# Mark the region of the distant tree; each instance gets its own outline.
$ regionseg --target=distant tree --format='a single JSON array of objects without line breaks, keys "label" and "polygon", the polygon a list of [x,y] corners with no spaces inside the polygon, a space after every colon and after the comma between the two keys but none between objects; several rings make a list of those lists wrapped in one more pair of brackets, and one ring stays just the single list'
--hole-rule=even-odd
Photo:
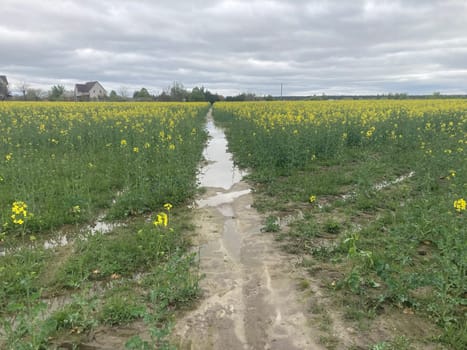
[{"label": "distant tree", "polygon": [[23,97],[23,100],[26,100],[27,98],[27,91],[30,85],[23,81],[17,85],[17,88],[21,93]]},{"label": "distant tree", "polygon": [[206,101],[206,93],[204,87],[198,88],[200,87],[197,87],[193,88],[189,97],[189,100],[192,101]]},{"label": "distant tree", "polygon": [[117,94],[115,90],[111,90],[110,94],[109,95],[109,100],[113,101],[117,101],[121,99],[121,97]]},{"label": "distant tree", "polygon": [[206,101],[210,102],[212,104],[218,101],[222,101],[224,98],[223,96],[216,94],[211,93],[209,90],[206,90],[205,93],[205,97]]},{"label": "distant tree", "polygon": [[149,93],[147,89],[143,87],[141,90],[137,91],[134,92],[133,97],[136,100],[141,100],[139,101],[145,100],[145,101],[154,99],[153,98],[153,96]]},{"label": "distant tree", "polygon": [[243,94],[238,94],[240,95],[226,97],[226,100],[229,101],[255,101],[257,98],[255,94],[253,93],[241,93]]},{"label": "distant tree", "polygon": [[169,93],[170,92],[164,91],[161,94],[156,97],[157,102],[158,101],[167,102],[172,101],[172,99]]},{"label": "distant tree", "polygon": [[62,85],[54,85],[49,93],[49,99],[53,101],[62,100],[64,99],[65,87]]},{"label": "distant tree", "polygon": [[433,92],[432,97],[433,98],[441,98],[441,93],[437,91],[435,92]]},{"label": "distant tree", "polygon": [[194,87],[190,92],[184,88],[183,84],[176,82],[174,82],[172,86],[163,91],[157,96],[154,98],[158,101],[209,101],[211,104],[217,101],[223,100],[224,98],[222,95],[213,94],[208,90],[203,87]]},{"label": "distant tree", "polygon": [[124,86],[123,86],[118,89],[118,95],[124,99],[126,99],[130,96],[129,93],[128,88]]},{"label": "distant tree", "polygon": [[43,89],[38,89],[28,88],[26,91],[25,95],[25,99],[31,101],[36,101],[41,100],[47,96],[47,93],[42,90]]},{"label": "distant tree", "polygon": [[189,92],[184,88],[183,84],[176,82],[175,81],[170,89],[170,94],[172,102],[173,101],[187,101],[189,96]]}]

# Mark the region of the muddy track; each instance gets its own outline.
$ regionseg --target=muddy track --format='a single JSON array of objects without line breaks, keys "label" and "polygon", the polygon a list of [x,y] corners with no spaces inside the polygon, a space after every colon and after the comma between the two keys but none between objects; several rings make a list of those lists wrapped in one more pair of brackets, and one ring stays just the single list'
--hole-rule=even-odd
[{"label": "muddy track", "polygon": [[197,231],[197,237],[200,253],[200,268],[205,277],[201,282],[203,296],[196,309],[187,313],[178,321],[173,334],[175,341],[181,349],[319,349],[323,347],[313,342],[316,338],[307,324],[307,318],[304,312],[305,304],[300,301],[301,296],[297,289],[290,257],[282,253],[271,235],[261,232],[262,218],[252,206],[253,199],[248,184],[239,180],[238,171],[233,165],[227,152],[225,137],[222,131],[214,127],[209,113],[208,130],[212,137],[205,152],[208,164],[200,179],[201,183],[208,191],[197,201],[195,212]]}]

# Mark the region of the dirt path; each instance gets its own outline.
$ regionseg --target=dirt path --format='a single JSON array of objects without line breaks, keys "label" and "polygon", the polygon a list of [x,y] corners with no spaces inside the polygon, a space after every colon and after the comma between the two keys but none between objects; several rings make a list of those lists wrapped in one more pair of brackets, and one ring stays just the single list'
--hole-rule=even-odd
[{"label": "dirt path", "polygon": [[300,301],[300,294],[296,289],[296,282],[293,278],[293,266],[289,258],[281,252],[270,234],[261,233],[262,219],[252,205],[252,197],[248,184],[239,180],[241,174],[233,165],[226,150],[225,136],[221,130],[214,127],[209,113],[208,130],[212,137],[205,152],[208,164],[200,178],[201,185],[207,188],[207,192],[197,201],[198,207],[195,212],[197,228],[197,238],[200,249],[200,267],[205,276],[201,283],[204,295],[197,308],[178,321],[173,334],[181,349],[319,349],[323,347],[313,342],[313,336],[304,313],[305,304]]}]

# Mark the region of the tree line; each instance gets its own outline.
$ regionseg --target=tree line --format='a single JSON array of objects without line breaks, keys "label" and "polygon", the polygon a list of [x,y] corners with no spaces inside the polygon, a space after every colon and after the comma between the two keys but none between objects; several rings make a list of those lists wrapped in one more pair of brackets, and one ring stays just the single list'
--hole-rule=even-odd
[{"label": "tree line", "polygon": [[[147,88],[143,87],[139,90],[135,91],[131,94],[127,88],[123,87],[117,91],[113,90],[102,100],[115,101],[128,101],[132,100],[137,101],[185,101],[189,102],[202,101],[213,103],[217,101],[224,100],[224,96],[218,94],[212,93],[204,87],[194,87],[191,91],[185,88],[181,83],[175,82],[173,85],[164,90],[159,94],[151,94]],[[73,101],[75,98],[73,90],[66,90],[65,86],[61,85],[53,85],[49,91],[36,88],[31,88],[26,84],[22,82],[16,89],[21,94],[13,96],[9,93],[10,98],[16,100],[38,101],[42,100],[57,101]]]}]

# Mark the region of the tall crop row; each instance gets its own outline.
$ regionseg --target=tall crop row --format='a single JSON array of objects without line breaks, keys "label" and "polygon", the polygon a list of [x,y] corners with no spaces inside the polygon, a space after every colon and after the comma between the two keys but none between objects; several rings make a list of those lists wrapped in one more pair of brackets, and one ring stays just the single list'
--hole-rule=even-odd
[{"label": "tall crop row", "polygon": [[230,147],[234,151],[237,162],[246,167],[263,167],[281,170],[289,168],[305,167],[311,160],[343,157],[349,149],[370,148],[384,152],[416,148],[420,150],[420,158],[431,159],[447,158],[451,163],[457,159],[465,159],[467,151],[467,102],[462,100],[424,101],[409,100],[411,101],[341,101],[307,102],[240,103],[236,104],[220,103],[215,104],[216,119],[230,123],[234,126],[228,130],[232,140]]},{"label": "tall crop row", "polygon": [[[167,202],[177,204],[193,194],[196,187],[195,176],[206,135],[203,129],[203,119],[207,110],[207,104],[164,104],[54,103],[0,103],[0,222],[4,232],[36,231],[88,220],[96,216],[99,210],[108,209],[108,214],[114,217],[121,217],[154,209]],[[23,211],[16,213],[22,205],[26,206]]]},{"label": "tall crop row", "polygon": [[[382,101],[362,101],[215,103],[214,117],[225,126],[230,148],[238,165],[251,168],[250,178],[257,181],[258,193],[264,194],[256,205],[287,210],[294,208],[308,210],[303,222],[290,232],[289,249],[334,264],[334,269],[344,271],[342,278],[330,284],[330,288],[340,288],[357,295],[363,308],[373,315],[389,305],[424,314],[435,320],[443,328],[442,340],[454,348],[465,348],[467,344],[465,319],[467,258],[467,100],[416,100]],[[335,244],[320,246],[322,238],[338,233],[332,237]],[[268,205],[264,198],[271,198]]]}]

